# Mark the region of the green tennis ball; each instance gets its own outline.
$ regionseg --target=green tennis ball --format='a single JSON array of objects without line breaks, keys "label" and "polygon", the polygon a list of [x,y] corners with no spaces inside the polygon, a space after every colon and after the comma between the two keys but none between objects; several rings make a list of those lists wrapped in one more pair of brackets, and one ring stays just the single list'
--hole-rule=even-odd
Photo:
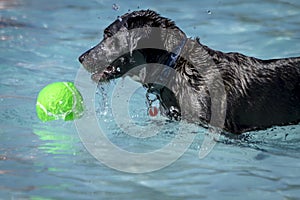
[{"label": "green tennis ball", "polygon": [[36,109],[37,115],[41,121],[46,121],[62,119],[66,121],[69,120],[73,120],[82,116],[84,110],[83,99],[81,95],[73,83],[69,82],[57,82],[50,84],[43,88],[39,93],[37,98]]}]

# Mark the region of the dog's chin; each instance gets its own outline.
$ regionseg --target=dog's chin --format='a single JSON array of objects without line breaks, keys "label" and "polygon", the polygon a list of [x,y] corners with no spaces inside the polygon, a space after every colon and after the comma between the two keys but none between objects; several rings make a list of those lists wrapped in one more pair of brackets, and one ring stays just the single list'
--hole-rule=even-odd
[{"label": "dog's chin", "polygon": [[121,73],[119,68],[114,66],[107,66],[104,70],[99,72],[95,72],[91,75],[91,79],[96,82],[109,82],[111,80],[118,78],[122,76],[122,73]]}]

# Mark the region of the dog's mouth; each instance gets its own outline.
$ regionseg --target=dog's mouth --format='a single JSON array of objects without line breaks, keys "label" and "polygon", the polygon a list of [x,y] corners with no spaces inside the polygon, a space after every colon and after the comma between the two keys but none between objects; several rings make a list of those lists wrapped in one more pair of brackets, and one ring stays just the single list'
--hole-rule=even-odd
[{"label": "dog's mouth", "polygon": [[118,58],[111,63],[105,67],[101,67],[97,68],[100,70],[92,72],[92,76],[91,77],[93,81],[98,82],[105,82],[109,81],[113,79],[119,78],[126,74],[128,71],[134,68],[139,65],[139,58],[143,62],[142,58],[144,58],[142,56],[135,52],[133,56],[129,54],[124,55]]},{"label": "dog's mouth", "polygon": [[100,71],[93,72],[91,78],[96,82],[105,82],[118,78],[122,76],[126,73],[127,70],[125,70],[129,67],[128,65],[130,64],[129,59],[125,56],[121,56],[123,57],[120,57],[113,62],[111,63],[103,69],[101,66],[102,70]]},{"label": "dog's mouth", "polygon": [[91,77],[93,81],[98,82],[104,82],[109,81],[116,78],[120,77],[124,74],[121,73],[121,68],[117,66],[110,65],[105,68],[105,69],[101,71],[97,71],[93,73],[92,73]]}]

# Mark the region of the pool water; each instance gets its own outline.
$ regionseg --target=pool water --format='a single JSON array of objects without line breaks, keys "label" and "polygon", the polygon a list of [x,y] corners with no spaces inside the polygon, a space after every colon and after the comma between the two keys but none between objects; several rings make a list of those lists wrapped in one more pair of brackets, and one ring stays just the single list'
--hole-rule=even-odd
[{"label": "pool water", "polygon": [[[118,84],[126,85],[128,80],[119,80],[106,85],[96,86],[95,99],[96,116],[99,124],[109,140],[121,149],[131,152],[142,153],[152,152],[163,147],[175,138],[178,128],[194,134],[193,142],[179,159],[161,169],[145,173],[129,173],[108,166],[91,155],[82,139],[74,122],[53,121],[44,123],[37,118],[35,111],[35,103],[38,92],[47,84],[58,81],[74,81],[80,68],[78,56],[101,40],[103,29],[119,16],[130,10],[153,9],[175,21],[180,28],[190,37],[199,36],[202,43],[214,49],[225,51],[236,51],[263,59],[296,56],[300,56],[300,4],[299,0],[253,1],[220,0],[216,1],[203,0],[173,1],[168,0],[162,1],[125,1],[91,0],[87,1],[57,0],[50,1],[40,0],[0,0],[0,38],[1,42],[0,87],[0,199],[231,199],[300,199],[300,125],[281,127],[274,127],[267,130],[248,133],[238,136],[222,136],[209,154],[200,160],[199,151],[207,130],[190,124],[175,124],[160,116],[148,117],[144,91],[141,87],[135,91],[127,103],[120,101],[120,106],[128,104],[129,114],[134,122],[141,127],[141,131],[148,134],[155,130],[157,135],[147,138],[134,137],[115,123],[110,104],[106,104],[106,100],[111,98],[111,93]],[[120,161],[126,163],[127,158],[106,152],[111,161]],[[155,129],[146,128],[152,124]],[[153,160],[156,164],[162,160]]]}]

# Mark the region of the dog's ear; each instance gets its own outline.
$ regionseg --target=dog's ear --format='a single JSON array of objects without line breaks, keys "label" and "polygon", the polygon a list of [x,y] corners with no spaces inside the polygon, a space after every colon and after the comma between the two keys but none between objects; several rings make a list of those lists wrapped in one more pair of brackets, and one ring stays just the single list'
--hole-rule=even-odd
[{"label": "dog's ear", "polygon": [[130,49],[134,49],[138,46],[144,47],[148,47],[152,46],[158,48],[165,49],[171,51],[177,46],[186,38],[185,34],[176,26],[174,22],[167,18],[161,16],[154,11],[150,10],[142,10],[126,14],[121,17],[123,25],[129,30],[130,34],[130,41],[128,41],[130,45]]},{"label": "dog's ear", "polygon": [[124,27],[128,30],[128,34],[127,41],[130,53],[135,49],[139,48],[150,47],[152,46],[158,48],[163,48],[163,39],[162,38],[164,34],[161,33],[162,29],[173,28],[175,27],[175,23],[168,19],[160,16],[159,14],[151,10],[143,10],[139,11],[135,11],[131,13],[128,13],[122,16],[111,26],[115,26],[119,25],[119,28],[112,28],[115,30],[121,30],[121,26]]}]

